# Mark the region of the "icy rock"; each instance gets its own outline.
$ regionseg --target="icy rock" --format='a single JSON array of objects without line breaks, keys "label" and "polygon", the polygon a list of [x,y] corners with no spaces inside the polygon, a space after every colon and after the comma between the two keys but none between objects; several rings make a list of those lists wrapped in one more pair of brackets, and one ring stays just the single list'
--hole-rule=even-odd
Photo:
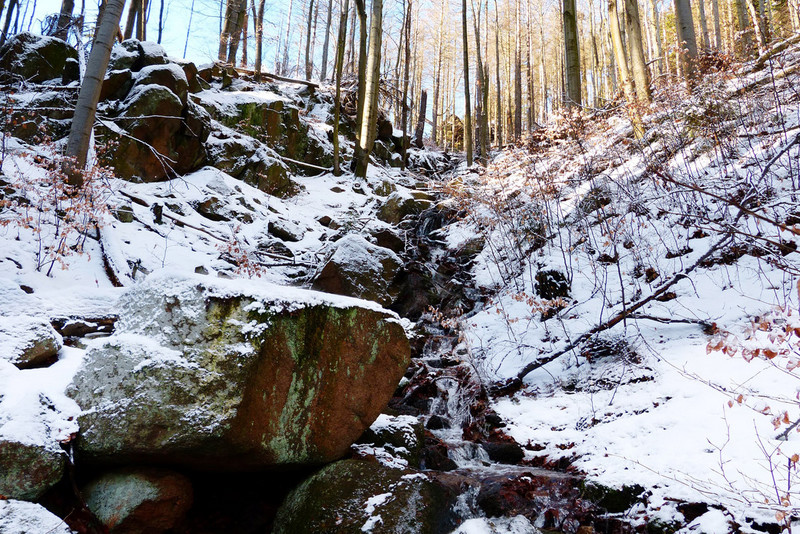
[{"label": "icy rock", "polygon": [[27,32],[23,32],[11,37],[0,49],[0,83],[10,83],[21,80],[25,80],[32,83],[39,83],[56,78],[61,80],[69,59],[77,60],[77,51],[62,40],[52,37],[44,37]]},{"label": "icy rock", "polygon": [[[0,495],[13,499],[34,500],[42,496],[46,491],[60,480],[64,471],[65,454],[61,451],[49,450],[43,446],[24,443],[14,440],[0,438]],[[0,508],[0,532],[6,533],[3,529],[2,510]]]},{"label": "icy rock", "polygon": [[193,499],[193,490],[189,481],[184,475],[163,469],[149,468],[121,470],[105,474],[88,484],[82,491],[83,495],[90,510],[109,530],[110,534],[159,534],[174,528],[185,515],[191,506]]},{"label": "icy rock", "polygon": [[392,282],[404,264],[393,251],[369,243],[365,238],[355,234],[349,234],[335,243],[333,250],[319,274],[315,277],[312,287],[325,292],[356,297],[374,301],[384,306],[389,306],[397,295],[397,289],[392,286]]},{"label": "icy rock", "polygon": [[456,525],[457,519],[451,510],[455,500],[455,493],[432,481],[425,475],[413,471],[388,468],[376,463],[356,460],[344,460],[327,466],[295,489],[286,499],[279,510],[275,520],[274,534],[305,532],[335,532],[343,534],[369,532],[450,532]]},{"label": "icy rock", "polygon": [[43,365],[55,357],[63,345],[61,336],[54,329],[45,317],[19,316],[17,317],[0,317],[0,359],[5,359],[21,369],[31,368]]},{"label": "icy rock", "polygon": [[67,392],[82,409],[78,447],[84,460],[117,464],[135,459],[201,467],[246,468],[330,462],[341,457],[385,407],[408,364],[410,348],[405,333],[396,316],[366,302],[252,281],[215,279],[202,276],[163,272],[154,274],[120,298],[120,316],[114,336],[93,341]]},{"label": "icy rock", "polygon": [[61,519],[40,505],[28,502],[13,500],[0,500],[0,531],[4,534],[32,534],[36,533],[59,534],[72,534],[72,532]]}]

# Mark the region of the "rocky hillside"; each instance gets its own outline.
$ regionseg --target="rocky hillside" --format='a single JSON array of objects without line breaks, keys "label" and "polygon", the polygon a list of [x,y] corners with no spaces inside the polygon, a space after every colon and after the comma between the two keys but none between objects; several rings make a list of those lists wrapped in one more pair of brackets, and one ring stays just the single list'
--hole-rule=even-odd
[{"label": "rocky hillside", "polygon": [[[364,181],[332,174],[331,88],[269,80],[261,85],[229,68],[175,61],[153,44],[128,40],[114,47],[95,128],[95,163],[78,193],[65,188],[58,154],[70,125],[79,69],[78,53],[56,39],[20,34],[0,48],[3,114],[0,304],[0,532],[243,532],[692,532],[777,531],[792,524],[796,455],[796,331],[798,139],[797,46],[789,43],[744,67],[707,57],[714,70],[691,91],[667,83],[642,118],[644,138],[639,140],[622,108],[568,115],[529,135],[525,146],[505,147],[487,167],[467,167],[446,154],[410,148],[405,171],[400,153],[407,140],[381,117],[375,162]],[[345,165],[353,155],[352,118],[342,118]]]}]

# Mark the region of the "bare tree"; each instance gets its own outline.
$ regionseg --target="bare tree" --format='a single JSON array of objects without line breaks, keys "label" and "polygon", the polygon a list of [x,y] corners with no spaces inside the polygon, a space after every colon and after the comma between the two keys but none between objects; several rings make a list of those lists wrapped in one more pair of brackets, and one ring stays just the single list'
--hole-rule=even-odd
[{"label": "bare tree", "polygon": [[333,135],[334,155],[333,170],[335,177],[341,174],[339,159],[339,131],[341,100],[341,86],[345,47],[347,32],[347,20],[349,9],[349,0],[343,0],[343,5],[340,5],[340,18],[337,44],[335,70],[335,83],[336,87],[335,91],[334,110],[334,128]]},{"label": "bare tree", "polygon": [[462,0],[462,20],[463,66],[465,110],[464,131],[464,148],[466,155],[467,166],[471,166],[473,157],[472,136],[472,129],[471,110],[469,80],[469,55],[468,36],[467,13],[467,5],[466,0]]},{"label": "bare tree", "polygon": [[565,72],[567,104],[569,106],[580,106],[582,101],[581,77],[580,72],[580,51],[577,28],[577,16],[575,0],[563,0],[563,28]]},{"label": "bare tree", "polygon": [[359,79],[359,84],[365,87],[364,96],[363,117],[359,125],[360,134],[355,157],[356,163],[355,176],[365,178],[370,154],[376,137],[378,110],[378,98],[380,79],[382,36],[383,0],[373,0],[370,20],[369,43],[369,51],[367,56],[366,79]]},{"label": "bare tree", "polygon": [[625,0],[626,12],[626,24],[629,37],[630,51],[631,61],[636,94],[640,102],[648,103],[651,101],[650,80],[646,59],[644,54],[642,33],[641,28],[638,5],[638,0]]}]

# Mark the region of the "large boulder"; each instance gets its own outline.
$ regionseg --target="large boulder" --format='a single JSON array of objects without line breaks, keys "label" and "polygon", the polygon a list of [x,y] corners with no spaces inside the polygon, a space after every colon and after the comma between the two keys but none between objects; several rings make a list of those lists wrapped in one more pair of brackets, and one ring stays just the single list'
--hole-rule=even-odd
[{"label": "large boulder", "polygon": [[23,80],[35,83],[39,83],[53,79],[63,80],[65,72],[70,78],[73,65],[72,60],[77,62],[78,55],[76,50],[60,39],[36,35],[29,32],[24,32],[13,36],[0,48],[0,83],[10,83]]},{"label": "large boulder", "polygon": [[83,488],[82,493],[90,510],[108,529],[110,534],[160,534],[173,528],[184,518],[193,501],[193,492],[191,484],[185,476],[165,469],[148,468],[128,469],[103,474]]},{"label": "large boulder", "polygon": [[404,192],[396,191],[389,196],[378,212],[378,218],[383,221],[393,224],[397,224],[404,218],[409,215],[418,214],[429,208],[433,205],[432,201],[420,192]]},{"label": "large boulder", "polygon": [[[120,113],[115,122],[126,131],[124,135],[114,129],[106,128],[98,129],[106,144],[111,140],[117,143],[115,149],[101,154],[104,163],[114,168],[119,177],[129,180],[150,182],[163,181],[178,175],[187,174],[201,167],[207,158],[204,142],[209,134],[210,117],[198,106],[189,101],[185,106],[179,96],[165,86],[152,83],[135,85],[126,98],[120,105]],[[176,71],[182,75],[183,71],[176,66],[169,72]],[[185,77],[181,87],[185,90]]]},{"label": "large boulder", "polygon": [[374,301],[386,306],[392,303],[398,292],[391,283],[403,265],[400,258],[391,250],[374,245],[358,234],[349,234],[336,242],[324,266],[314,279],[312,288],[326,292],[356,297]]},{"label": "large boulder", "polygon": [[291,534],[301,532],[335,532],[341,534],[369,532],[408,534],[451,532],[457,524],[457,518],[451,509],[455,503],[455,493],[430,480],[426,475],[414,471],[393,469],[371,462],[355,460],[345,460],[327,466],[291,492],[282,505],[275,520],[273,534]]},{"label": "large boulder", "polygon": [[188,82],[184,70],[178,65],[174,63],[159,65],[151,65],[143,68],[136,74],[134,88],[137,86],[156,85],[169,89],[172,93],[178,97],[183,106],[187,101],[188,91]]},{"label": "large boulder", "polygon": [[72,531],[62,519],[50,512],[42,506],[34,503],[15,500],[0,500],[0,531],[4,534],[36,534],[40,533],[55,534],[72,534]]},{"label": "large boulder", "polygon": [[66,456],[63,451],[50,449],[41,445],[26,443],[17,440],[0,437],[0,495],[10,498],[26,500],[36,500],[63,477]]},{"label": "large boulder", "polygon": [[396,316],[368,303],[301,290],[239,280],[226,280],[164,272],[154,274],[120,298],[120,317],[113,336],[93,342],[67,391],[82,409],[78,449],[83,459],[93,462],[151,461],[217,469],[222,465],[229,469],[325,463],[340,458],[386,406],[409,361],[409,343]]},{"label": "large boulder", "polygon": [[5,359],[21,369],[41,366],[54,360],[58,352],[63,345],[61,336],[56,332],[47,319],[43,317],[18,316],[16,317],[0,317],[0,359]]}]

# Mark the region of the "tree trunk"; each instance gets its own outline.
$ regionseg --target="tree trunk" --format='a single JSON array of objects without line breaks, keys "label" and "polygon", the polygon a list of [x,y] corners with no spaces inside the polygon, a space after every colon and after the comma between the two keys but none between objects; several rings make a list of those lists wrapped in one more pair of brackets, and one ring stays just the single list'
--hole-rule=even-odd
[{"label": "tree trunk", "polygon": [[476,48],[476,105],[477,137],[479,161],[485,165],[488,161],[488,81],[488,77],[482,55],[481,50],[480,34],[481,12],[482,7],[480,1],[479,2],[477,13],[475,11],[474,2],[470,2],[473,13],[473,27],[475,36]]},{"label": "tree trunk", "polygon": [[424,147],[423,139],[425,122],[427,103],[427,90],[422,90],[420,98],[419,112],[414,139],[414,146],[420,149]]},{"label": "tree trunk", "polygon": [[366,97],[367,59],[367,47],[368,43],[367,32],[367,20],[365,0],[355,0],[357,13],[359,20],[359,47],[358,70],[358,80],[357,113],[356,119],[357,129],[357,135],[360,136],[361,132],[361,125],[363,124],[364,108]]},{"label": "tree trunk", "polygon": [[236,57],[241,39],[243,28],[245,28],[247,0],[237,0],[235,6],[236,11],[233,15],[233,20],[229,35],[229,47],[227,55],[227,63],[232,66],[236,66]]},{"label": "tree trunk", "polygon": [[462,0],[462,34],[463,56],[463,64],[465,111],[464,132],[464,148],[466,155],[466,162],[468,167],[472,165],[473,154],[472,139],[472,126],[469,79],[469,54],[468,37],[467,14],[467,5],[466,0]]},{"label": "tree trunk", "polygon": [[758,48],[760,54],[766,52],[768,43],[766,28],[766,24],[763,17],[760,15],[758,6],[756,4],[756,0],[745,0],[752,20]]},{"label": "tree trunk", "polygon": [[256,42],[255,45],[255,54],[254,75],[256,83],[261,81],[262,56],[263,48],[263,22],[265,6],[265,0],[259,0],[257,15],[254,17],[255,35]]},{"label": "tree trunk", "polygon": [[401,126],[402,132],[401,155],[402,159],[401,168],[404,170],[406,166],[407,158],[406,142],[408,129],[408,113],[409,109],[407,104],[409,81],[409,66],[411,59],[410,37],[412,10],[412,0],[407,0],[408,3],[405,15],[404,28],[404,51],[403,86],[401,105]]},{"label": "tree trunk", "polygon": [[325,27],[325,36],[323,44],[323,52],[321,68],[320,79],[321,81],[325,81],[327,77],[328,52],[330,40],[330,33],[332,17],[333,0],[329,0],[327,19]]},{"label": "tree trunk", "polygon": [[102,84],[111,54],[111,50],[116,38],[119,23],[124,5],[124,0],[107,0],[103,12],[102,20],[98,27],[87,65],[87,69],[82,82],[66,147],[65,155],[75,161],[70,163],[69,184],[73,186],[80,187],[83,183],[82,170],[85,168],[94,120]]},{"label": "tree trunk", "polygon": [[313,9],[315,4],[314,0],[309,0],[309,5],[307,27],[305,53],[305,79],[310,80],[312,75],[313,65],[310,55],[313,14]]},{"label": "tree trunk", "polygon": [[19,10],[19,5],[18,0],[11,0],[9,3],[3,28],[2,32],[2,36],[0,36],[0,46],[4,44],[9,34],[9,30],[12,16],[16,7],[17,13]]},{"label": "tree trunk", "polygon": [[661,36],[661,31],[660,16],[657,9],[656,2],[658,0],[649,0],[650,11],[653,23],[653,35],[652,37],[655,43],[657,52],[659,73],[664,73],[666,66],[666,59],[664,54]]},{"label": "tree trunk", "polygon": [[709,35],[705,11],[705,0],[697,0],[698,9],[699,23],[700,28],[702,49],[704,50],[708,50],[711,48]]},{"label": "tree trunk", "polygon": [[688,84],[692,85],[695,62],[697,55],[697,48],[691,6],[689,0],[674,0],[676,19],[677,38],[680,45],[680,59],[684,75]]},{"label": "tree trunk", "polygon": [[341,175],[340,163],[339,132],[341,100],[341,85],[347,30],[347,21],[349,9],[349,0],[343,0],[343,7],[340,3],[340,16],[336,55],[335,68],[336,87],[334,105],[334,129],[333,133],[334,165],[334,175],[337,176]]},{"label": "tree trunk", "polygon": [[516,0],[515,9],[515,34],[514,39],[515,43],[514,60],[514,120],[513,125],[515,142],[519,142],[522,134],[522,80],[521,57],[520,43],[521,39],[520,18],[520,0]]},{"label": "tree trunk", "polygon": [[714,25],[715,43],[715,47],[718,51],[722,49],[722,36],[721,29],[719,8],[719,4],[718,0],[712,0],[712,14]]},{"label": "tree trunk", "polygon": [[646,59],[644,54],[641,29],[638,6],[638,0],[625,0],[626,10],[626,23],[629,37],[630,51],[633,75],[635,82],[635,91],[640,102],[651,103],[650,79]]},{"label": "tree trunk", "polygon": [[71,23],[73,10],[74,10],[74,0],[62,0],[61,8],[59,16],[56,30],[54,33],[54,37],[67,41],[69,29]]},{"label": "tree trunk", "polygon": [[134,31],[137,26],[137,21],[139,10],[139,6],[142,0],[131,0],[128,11],[126,24],[124,34],[123,33],[124,39],[128,39],[134,37]]},{"label": "tree trunk", "polygon": [[627,57],[622,40],[621,31],[619,23],[617,4],[617,0],[608,0],[609,20],[609,27],[611,35],[612,45],[615,60],[619,77],[623,90],[625,98],[628,103],[633,103],[636,99],[633,85],[628,68]]},{"label": "tree trunk", "polygon": [[364,98],[363,117],[359,126],[360,134],[357,153],[355,158],[356,162],[355,175],[362,178],[366,177],[370,154],[376,137],[378,110],[378,97],[380,82],[381,52],[382,44],[382,30],[383,0],[373,0],[370,20],[369,43],[369,50],[366,68],[366,80],[359,80],[359,85],[365,85]]},{"label": "tree trunk", "polygon": [[581,93],[580,61],[579,52],[579,45],[577,29],[577,14],[575,4],[575,0],[563,0],[563,27],[566,92],[566,104],[569,106],[580,106],[582,102]]},{"label": "tree trunk", "polygon": [[500,71],[500,48],[499,35],[500,31],[499,24],[499,9],[497,0],[495,0],[495,58],[496,90],[496,106],[495,135],[498,148],[503,145],[503,124],[502,101],[502,95]]},{"label": "tree trunk", "polygon": [[439,126],[439,114],[440,108],[439,104],[442,63],[443,63],[442,54],[445,10],[448,2],[442,1],[437,42],[436,61],[436,69],[434,83],[433,103],[432,112],[432,133],[431,137],[434,145],[441,141],[438,134]]},{"label": "tree trunk", "polygon": [[287,18],[287,24],[285,36],[283,46],[283,59],[282,64],[280,69],[280,75],[284,76],[288,76],[289,52],[289,44],[291,25],[291,19],[294,2],[294,0],[290,0],[288,13]]}]

